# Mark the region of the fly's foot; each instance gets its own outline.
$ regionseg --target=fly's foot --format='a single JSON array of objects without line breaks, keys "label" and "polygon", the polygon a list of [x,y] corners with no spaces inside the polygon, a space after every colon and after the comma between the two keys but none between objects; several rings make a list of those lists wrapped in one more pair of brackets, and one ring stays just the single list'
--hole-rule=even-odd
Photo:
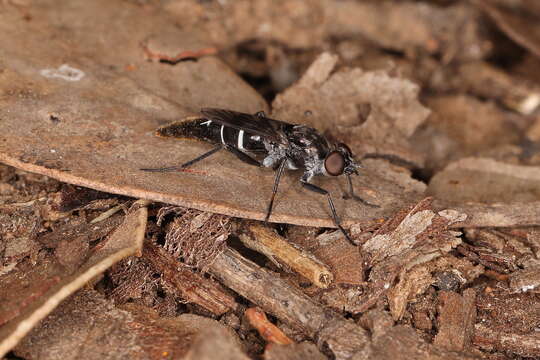
[{"label": "fly's foot", "polygon": [[352,194],[345,192],[344,192],[342,196],[343,199],[347,200],[352,199],[357,201],[363,204],[364,205],[375,208],[380,208],[380,206],[375,204],[373,204],[365,200],[357,195],[353,193]]}]

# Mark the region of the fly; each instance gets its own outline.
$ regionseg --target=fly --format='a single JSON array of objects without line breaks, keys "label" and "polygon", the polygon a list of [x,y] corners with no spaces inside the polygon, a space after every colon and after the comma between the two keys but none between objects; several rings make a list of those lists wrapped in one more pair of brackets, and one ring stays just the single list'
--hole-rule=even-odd
[{"label": "fly", "polygon": [[348,240],[352,242],[349,236],[342,226],[338,216],[330,192],[309,182],[313,177],[318,175],[333,176],[347,175],[350,196],[368,205],[370,205],[354,194],[351,175],[358,175],[359,164],[355,162],[351,151],[348,146],[342,143],[332,143],[315,129],[304,125],[292,124],[269,118],[262,112],[257,112],[255,115],[228,110],[212,108],[201,109],[202,116],[191,117],[158,128],[156,132],[157,136],[200,140],[213,144],[214,148],[198,157],[178,166],[158,168],[146,168],[140,170],[154,172],[165,172],[182,170],[214,154],[222,149],[226,149],[242,161],[255,166],[273,168],[276,172],[272,193],[266,213],[265,222],[270,217],[281,177],[285,168],[290,169],[303,169],[304,172],[300,179],[301,185],[308,190],[326,196],[335,224]]}]

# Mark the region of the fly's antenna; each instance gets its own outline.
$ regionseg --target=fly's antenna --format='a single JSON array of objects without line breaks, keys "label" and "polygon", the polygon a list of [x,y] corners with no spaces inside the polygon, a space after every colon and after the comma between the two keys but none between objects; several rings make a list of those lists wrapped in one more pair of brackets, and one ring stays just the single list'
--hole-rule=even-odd
[{"label": "fly's antenna", "polygon": [[363,155],[360,159],[360,161],[367,159],[382,159],[386,160],[395,165],[402,166],[408,168],[413,169],[418,167],[418,165],[408,160],[402,158],[396,155],[390,154],[372,153],[368,153]]}]

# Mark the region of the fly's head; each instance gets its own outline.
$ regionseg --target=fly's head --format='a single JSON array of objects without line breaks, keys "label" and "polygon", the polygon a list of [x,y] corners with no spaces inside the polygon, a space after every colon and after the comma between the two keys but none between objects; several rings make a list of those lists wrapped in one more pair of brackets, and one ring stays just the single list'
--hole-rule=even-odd
[{"label": "fly's head", "polygon": [[338,143],[333,151],[329,152],[324,161],[324,168],[326,175],[333,176],[338,176],[343,174],[348,175],[354,174],[358,175],[358,169],[360,165],[356,163],[353,157],[352,153],[350,149],[347,145],[342,143]]}]

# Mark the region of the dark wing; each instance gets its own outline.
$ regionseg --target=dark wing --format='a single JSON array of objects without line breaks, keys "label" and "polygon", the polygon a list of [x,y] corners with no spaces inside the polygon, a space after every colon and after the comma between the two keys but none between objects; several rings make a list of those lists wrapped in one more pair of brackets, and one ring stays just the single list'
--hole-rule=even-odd
[{"label": "dark wing", "polygon": [[203,108],[201,111],[202,115],[207,119],[223,125],[247,132],[254,135],[260,135],[271,141],[282,143],[286,142],[284,128],[292,125],[284,122],[260,116],[228,110],[213,108]]}]

